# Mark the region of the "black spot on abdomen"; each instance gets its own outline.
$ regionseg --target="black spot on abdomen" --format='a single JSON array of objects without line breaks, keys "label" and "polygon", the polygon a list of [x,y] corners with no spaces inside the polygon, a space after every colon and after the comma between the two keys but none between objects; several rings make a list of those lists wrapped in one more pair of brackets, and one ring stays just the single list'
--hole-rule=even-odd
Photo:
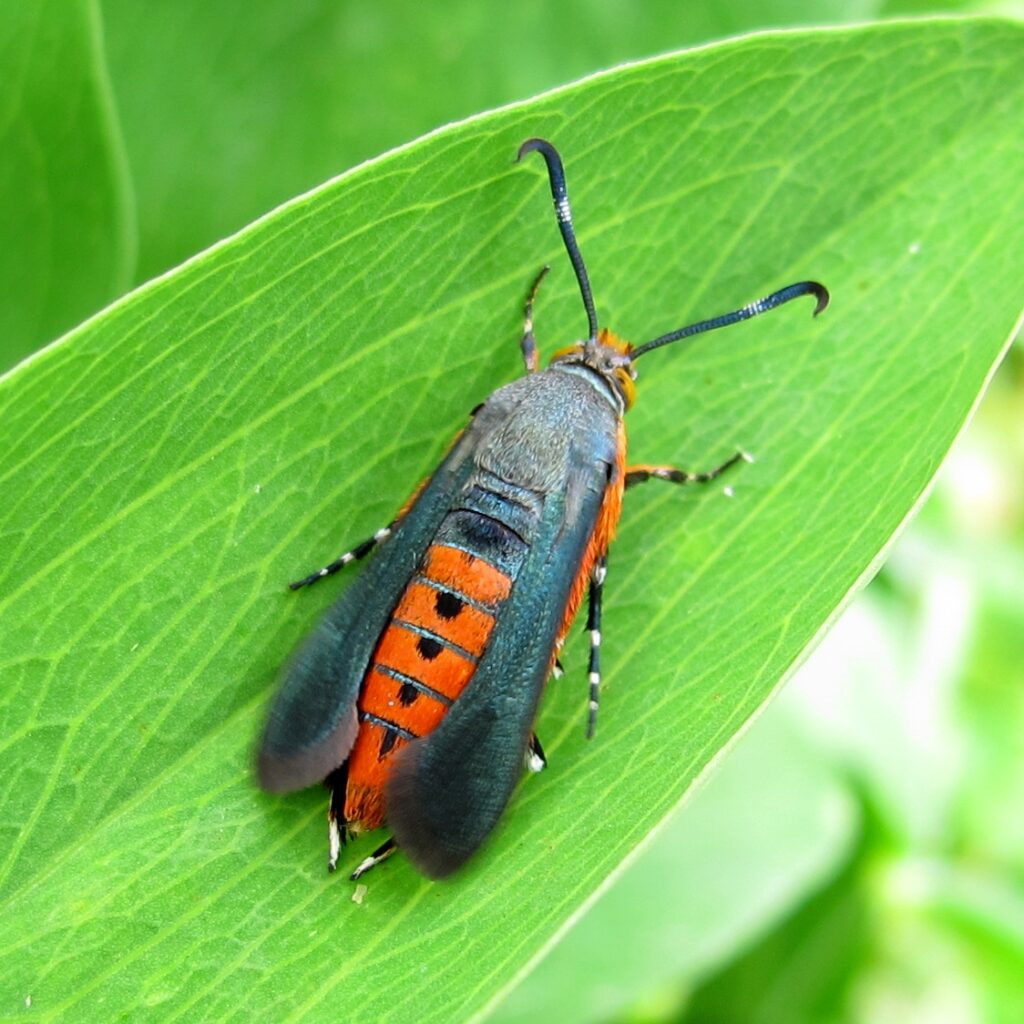
[{"label": "black spot on abdomen", "polygon": [[437,658],[442,650],[442,645],[436,640],[430,637],[424,637],[420,636],[417,641],[417,649],[420,655],[426,660],[431,661]]},{"label": "black spot on abdomen", "polygon": [[447,620],[451,620],[457,617],[463,608],[464,605],[461,599],[451,592],[441,590],[437,592],[435,600],[435,607],[438,615]]},{"label": "black spot on abdomen", "polygon": [[398,738],[398,734],[394,731],[390,729],[385,729],[381,742],[378,757],[379,760],[383,760],[393,749]]}]

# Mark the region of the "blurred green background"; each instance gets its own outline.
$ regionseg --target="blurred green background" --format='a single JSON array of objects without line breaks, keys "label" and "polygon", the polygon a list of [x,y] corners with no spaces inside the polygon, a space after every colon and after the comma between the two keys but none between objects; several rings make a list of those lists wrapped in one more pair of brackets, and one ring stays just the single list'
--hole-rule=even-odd
[{"label": "blurred green background", "polygon": [[[785,691],[743,737],[709,781],[496,1012],[496,1020],[759,1022],[1017,1022],[1024,1014],[1024,364],[1014,350],[916,522],[899,542],[882,574],[852,606]],[[503,3],[456,0],[448,4],[162,0],[5,0],[0,24],[0,370],[5,369],[130,289],[240,228],[276,204],[374,155],[457,118],[522,98],[613,64],[760,28],[827,24],[935,11],[990,12],[993,5],[777,0]],[[1020,16],[1020,3],[994,9]]]}]

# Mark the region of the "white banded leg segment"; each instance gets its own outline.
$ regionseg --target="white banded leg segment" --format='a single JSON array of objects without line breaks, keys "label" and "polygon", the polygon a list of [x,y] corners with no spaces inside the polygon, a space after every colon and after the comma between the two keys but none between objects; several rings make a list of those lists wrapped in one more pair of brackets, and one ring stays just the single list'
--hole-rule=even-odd
[{"label": "white banded leg segment", "polygon": [[603,587],[606,575],[606,558],[603,557],[596,562],[592,572],[589,592],[587,629],[590,635],[590,652],[588,670],[589,691],[587,737],[592,738],[595,733],[599,704],[601,677],[600,663],[601,631],[601,620]]},{"label": "white banded leg segment", "polygon": [[289,584],[289,589],[294,590],[310,585],[322,579],[339,571],[352,562],[362,559],[367,555],[379,544],[390,536],[396,524],[397,520],[376,531],[374,535],[319,570],[299,580]]},{"label": "white banded leg segment", "polygon": [[398,848],[393,838],[390,838],[360,863],[350,876],[351,881],[356,881],[363,875],[393,854]]},{"label": "white banded leg segment", "polygon": [[328,869],[331,873],[336,870],[337,864],[342,846],[346,843],[348,836],[347,824],[343,815],[346,788],[345,769],[343,768],[334,772],[325,782],[331,793],[328,810],[329,842],[329,852]]},{"label": "white banded leg segment", "polygon": [[336,816],[332,810],[329,814],[328,818],[329,822],[329,853],[328,870],[333,873],[336,869],[343,841],[341,831]]},{"label": "white banded leg segment", "polygon": [[547,760],[539,739],[534,732],[531,737],[525,756],[525,766],[531,773],[538,773],[544,770],[547,765]]},{"label": "white banded leg segment", "polygon": [[545,265],[535,279],[529,291],[524,310],[524,325],[521,343],[521,349],[527,373],[536,372],[539,366],[539,356],[535,337],[533,331],[533,312],[534,304],[539,287],[543,279],[550,270],[550,266]]},{"label": "white banded leg segment", "polygon": [[670,466],[642,465],[628,467],[625,476],[625,486],[628,488],[652,479],[662,480],[678,484],[699,483],[706,483],[715,479],[740,461],[753,462],[753,457],[743,451],[738,451],[722,464],[708,471],[695,473]]},{"label": "white banded leg segment", "polygon": [[557,641],[555,648],[555,656],[551,672],[554,679],[561,679],[564,674],[564,667],[560,659],[560,654],[564,646],[564,636]]}]

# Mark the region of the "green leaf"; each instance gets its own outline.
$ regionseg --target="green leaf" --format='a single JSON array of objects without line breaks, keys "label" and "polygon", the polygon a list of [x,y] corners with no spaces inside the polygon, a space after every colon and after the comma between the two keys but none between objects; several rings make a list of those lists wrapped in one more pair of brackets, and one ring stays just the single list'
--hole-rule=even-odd
[{"label": "green leaf", "polygon": [[556,1020],[565,1023],[616,1020],[623,1010],[651,992],[692,982],[727,962],[847,863],[858,826],[858,809],[837,774],[802,738],[779,701],[758,721],[710,779],[671,819],[651,843],[496,1012],[494,1024]]},{"label": "green leaf", "polygon": [[[116,305],[0,382],[3,668],[0,726],[3,832],[0,1006],[31,1004],[39,1018],[176,1020],[466,1019],[500,996],[762,705],[873,565],[924,491],[1002,351],[1018,316],[1024,32],[1012,23],[939,21],[843,31],[765,35],[625,68],[431,136],[307,195]],[[552,764],[522,789],[498,835],[464,873],[443,886],[421,880],[400,856],[370,879],[362,905],[344,880],[325,876],[321,792],[270,799],[254,789],[250,757],[281,662],[344,583],[290,596],[282,585],[382,524],[434,463],[472,406],[517,372],[522,292],[542,261],[556,263],[535,318],[545,352],[579,335],[583,320],[538,163],[512,164],[518,142],[534,133],[554,138],[567,159],[578,227],[604,320],[637,341],[813,274],[833,288],[835,308],[813,322],[806,304],[644,360],[638,406],[630,415],[633,459],[705,468],[743,447],[758,460],[732,474],[735,496],[652,485],[631,495],[611,561],[605,620],[607,683],[599,738],[583,740],[585,650],[576,642],[565,652],[569,678],[551,688],[538,726]],[[345,853],[355,862],[377,836]]]},{"label": "green leaf", "polygon": [[446,0],[442,17],[433,3],[359,4],[298,0],[285,4],[254,4],[249,0],[183,0],[157,5],[130,0],[104,0],[112,79],[118,96],[139,199],[140,235],[139,281],[155,275],[247,223],[277,203],[349,167],[448,122],[537,93],[603,67],[743,31],[794,24],[862,20],[872,15],[880,0],[686,0],[647,0],[640,18],[628,0],[576,0],[509,2],[502,0]]},{"label": "green leaf", "polygon": [[134,225],[128,182],[106,79],[98,14],[94,0],[7,0],[0,8],[0,65],[5,71],[0,98],[0,303],[0,372],[122,293],[130,281],[134,256]]}]

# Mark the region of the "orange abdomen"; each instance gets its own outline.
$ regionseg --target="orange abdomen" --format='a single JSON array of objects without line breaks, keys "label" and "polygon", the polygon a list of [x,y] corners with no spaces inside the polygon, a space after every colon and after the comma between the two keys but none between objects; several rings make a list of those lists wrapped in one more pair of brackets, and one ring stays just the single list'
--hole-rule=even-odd
[{"label": "orange abdomen", "polygon": [[419,572],[411,579],[377,645],[357,705],[361,726],[349,759],[344,815],[347,822],[369,831],[384,824],[383,787],[389,775],[394,755],[408,741],[431,733],[470,680],[485,649],[502,602],[508,597],[512,584],[510,577],[481,557],[458,548],[437,544],[429,548]]}]

